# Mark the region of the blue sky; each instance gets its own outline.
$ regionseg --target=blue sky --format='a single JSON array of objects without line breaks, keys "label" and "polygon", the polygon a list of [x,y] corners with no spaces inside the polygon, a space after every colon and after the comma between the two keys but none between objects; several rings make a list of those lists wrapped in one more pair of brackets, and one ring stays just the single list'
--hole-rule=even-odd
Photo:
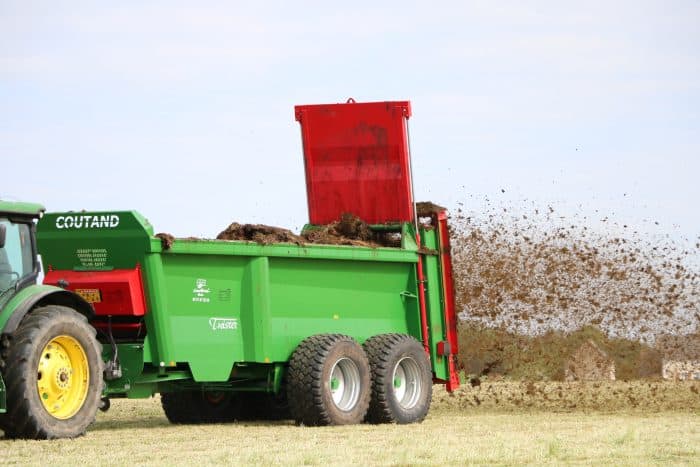
[{"label": "blue sky", "polygon": [[414,111],[410,123],[416,198],[454,207],[461,202],[466,209],[479,211],[485,203],[552,205],[567,215],[609,216],[644,230],[693,238],[700,236],[700,219],[696,206],[700,196],[700,5],[697,1],[539,2],[258,2],[78,2],[4,1],[0,6],[0,154],[3,170],[1,198],[43,202],[51,211],[136,209],[150,219],[158,232],[213,237],[231,221],[268,223],[298,230],[307,220],[300,133],[292,111],[295,104],[411,99]]}]

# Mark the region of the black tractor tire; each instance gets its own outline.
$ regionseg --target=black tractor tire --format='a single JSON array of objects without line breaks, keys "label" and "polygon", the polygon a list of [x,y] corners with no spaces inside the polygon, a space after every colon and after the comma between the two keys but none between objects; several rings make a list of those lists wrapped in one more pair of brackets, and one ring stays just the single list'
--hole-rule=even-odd
[{"label": "black tractor tire", "polygon": [[[4,375],[6,366],[6,362],[9,353],[10,339],[8,335],[0,335],[0,375]],[[0,413],[0,431],[5,432],[7,425],[9,419],[6,413]]]},{"label": "black tractor tire", "polygon": [[363,346],[369,358],[372,376],[372,387],[370,404],[366,419],[370,423],[391,423],[404,424],[420,422],[426,417],[430,407],[432,395],[432,372],[429,359],[422,345],[413,337],[402,334],[382,334],[368,339]]},{"label": "black tractor tire", "polygon": [[[95,329],[87,323],[86,318],[70,308],[56,305],[47,305],[30,312],[22,321],[10,340],[3,376],[7,389],[7,413],[2,416],[2,428],[7,438],[41,439],[72,438],[83,435],[89,425],[93,423],[99,406],[103,385],[103,362],[101,356],[101,348],[95,336]],[[48,401],[55,397],[54,414],[49,411],[42,399]],[[40,395],[39,385],[43,380],[44,388]]]},{"label": "black tractor tire", "polygon": [[368,409],[370,396],[370,371],[368,359],[360,345],[350,337],[337,334],[319,334],[303,340],[295,350],[290,360],[287,378],[288,401],[291,415],[297,424],[311,426],[339,425],[356,424],[362,422]]},{"label": "black tractor tire", "polygon": [[235,393],[229,392],[210,391],[206,392],[196,391],[188,391],[161,393],[161,404],[168,420],[174,424],[204,424],[231,423],[239,418],[241,404]]}]

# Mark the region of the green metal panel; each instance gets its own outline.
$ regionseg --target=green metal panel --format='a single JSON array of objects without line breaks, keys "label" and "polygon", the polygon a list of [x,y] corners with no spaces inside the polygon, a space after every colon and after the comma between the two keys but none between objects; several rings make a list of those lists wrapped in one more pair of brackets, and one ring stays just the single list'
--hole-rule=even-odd
[{"label": "green metal panel", "polygon": [[[424,271],[426,283],[426,298],[431,360],[436,377],[442,379],[448,379],[449,375],[448,364],[447,359],[437,353],[437,343],[446,339],[446,329],[444,323],[444,307],[442,289],[442,278],[440,272],[439,260],[437,254],[427,254],[424,258]],[[438,247],[436,230],[421,228],[421,236],[424,247],[429,250],[436,250]]]},{"label": "green metal panel", "polygon": [[[254,242],[238,241],[203,240],[177,239],[166,253],[196,254],[216,254],[230,256],[252,256],[285,257],[334,260],[383,261],[407,262],[412,263],[416,261],[415,254],[410,254],[417,249],[414,242],[403,248],[376,248],[352,246],[309,244],[300,245],[287,243],[279,243],[263,245]],[[156,241],[160,246],[160,240]]]},{"label": "green metal panel", "polygon": [[6,215],[4,214],[27,216],[34,217],[38,217],[45,209],[42,205],[34,203],[18,202],[13,202],[0,200],[0,215]]},{"label": "green metal panel", "polygon": [[361,342],[372,335],[388,332],[407,332],[419,336],[417,301],[409,297],[416,294],[414,272],[416,252],[388,251],[401,261],[386,261],[381,251],[346,254],[342,247],[320,248],[334,259],[322,259],[315,246],[271,245],[269,256],[239,254],[248,252],[243,246],[257,252],[263,247],[256,244],[197,242],[178,241],[180,248],[149,256],[144,264],[150,308],[158,311],[150,315],[156,341],[150,343],[157,349],[155,364],[168,366],[187,361],[197,381],[220,381],[228,379],[234,362],[285,362],[301,340],[310,335],[325,332],[339,332],[349,334]]},{"label": "green metal panel", "polygon": [[[122,367],[122,377],[116,380],[109,381],[107,387],[104,392],[105,395],[127,395],[130,397],[150,397],[155,391],[155,384],[150,389],[140,382],[144,368],[144,344],[117,344],[119,360]],[[112,350],[110,345],[105,345],[103,349],[103,358],[105,361],[112,356]]]},{"label": "green metal panel", "polygon": [[267,363],[271,361],[270,356],[272,343],[269,338],[273,337],[271,330],[270,262],[270,257],[254,257],[249,259],[244,271],[240,291],[241,298],[240,307],[240,326],[242,334],[243,352],[239,360],[253,362],[263,362]]},{"label": "green metal panel", "polygon": [[143,261],[144,254],[150,249],[153,230],[149,222],[137,212],[70,212],[66,213],[46,213],[37,224],[37,239],[39,252],[42,256],[44,270],[103,270],[133,268],[138,263]]},{"label": "green metal panel", "polygon": [[0,332],[4,329],[7,322],[18,307],[19,307],[27,300],[36,295],[48,292],[61,291],[63,290],[53,286],[43,285],[31,285],[22,289],[17,293],[13,295],[8,295],[5,297],[0,297]]},{"label": "green metal panel", "polygon": [[274,361],[286,361],[301,340],[310,335],[321,333],[336,332],[347,334],[362,342],[373,335],[391,332],[409,333],[419,338],[420,334],[418,300],[406,299],[406,295],[415,295],[417,291],[414,276],[415,264],[388,262],[367,263],[346,261],[307,261],[271,259],[270,279],[270,294],[272,302],[272,335],[275,339],[270,358]]},{"label": "green metal panel", "polygon": [[144,259],[143,270],[147,307],[145,319],[148,332],[146,340],[147,347],[151,350],[151,360],[145,360],[161,368],[168,366],[174,366],[174,362],[169,359],[171,355],[172,340],[170,332],[170,325],[166,311],[170,309],[167,299],[165,278],[160,254],[147,254]]}]

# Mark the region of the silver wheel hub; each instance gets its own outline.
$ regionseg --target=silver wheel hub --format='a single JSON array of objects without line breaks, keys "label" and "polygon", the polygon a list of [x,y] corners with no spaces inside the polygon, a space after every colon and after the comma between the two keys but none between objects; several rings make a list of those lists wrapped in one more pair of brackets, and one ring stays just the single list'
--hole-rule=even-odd
[{"label": "silver wheel hub", "polygon": [[416,406],[421,396],[423,391],[420,368],[417,362],[411,357],[404,357],[398,361],[394,368],[392,380],[394,393],[397,401],[403,409],[410,409]]},{"label": "silver wheel hub", "polygon": [[348,358],[340,358],[333,366],[330,373],[329,382],[333,403],[341,410],[345,411],[349,411],[353,409],[359,400],[361,385],[360,371],[354,361]]}]

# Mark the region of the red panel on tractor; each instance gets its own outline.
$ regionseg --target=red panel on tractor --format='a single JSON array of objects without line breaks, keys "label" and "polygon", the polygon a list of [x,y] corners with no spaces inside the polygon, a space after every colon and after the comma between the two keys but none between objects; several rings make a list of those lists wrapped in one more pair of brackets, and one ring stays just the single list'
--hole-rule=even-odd
[{"label": "red panel on tractor", "polygon": [[407,119],[411,116],[410,101],[359,103],[350,100],[344,104],[306,105],[294,107],[296,119],[301,125],[305,163],[309,217],[312,224],[326,224],[338,220],[344,212],[349,212],[369,223],[382,223],[412,221],[414,217],[407,129]]}]

